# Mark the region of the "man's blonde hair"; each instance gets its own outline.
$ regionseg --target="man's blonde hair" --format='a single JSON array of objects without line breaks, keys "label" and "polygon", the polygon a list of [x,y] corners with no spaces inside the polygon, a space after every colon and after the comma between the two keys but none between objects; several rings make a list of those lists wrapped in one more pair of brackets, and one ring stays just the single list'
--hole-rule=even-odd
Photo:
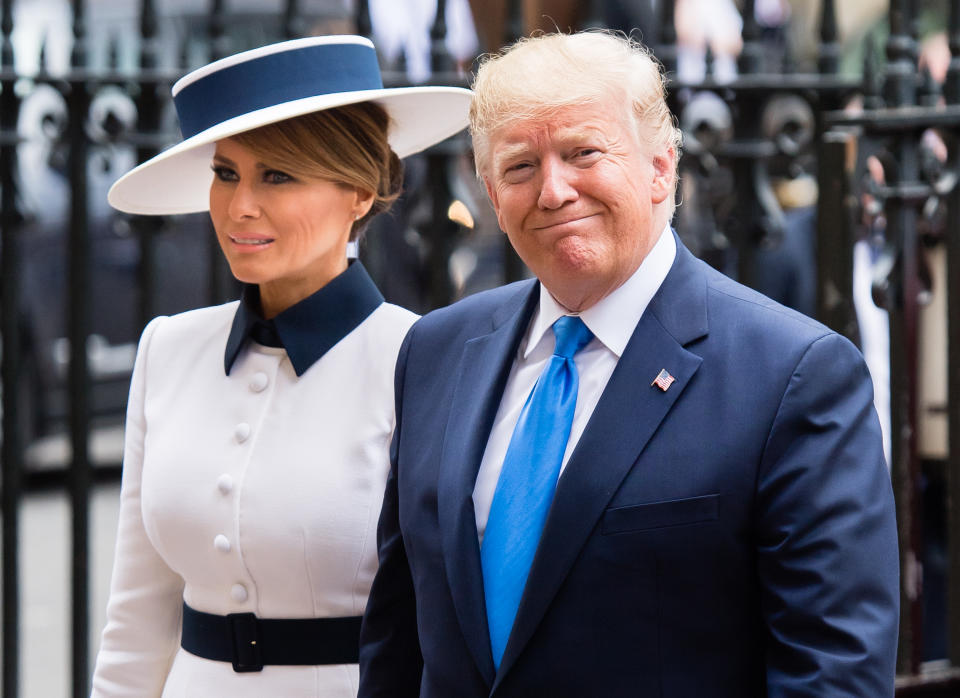
[{"label": "man's blonde hair", "polygon": [[470,129],[473,140],[478,174],[486,176],[490,163],[489,140],[494,130],[512,122],[540,118],[555,110],[569,106],[603,101],[621,96],[632,108],[626,110],[626,116],[634,127],[639,142],[656,148],[673,147],[679,157],[681,133],[666,103],[666,90],[662,68],[646,47],[621,33],[609,31],[588,31],[573,34],[553,33],[523,38],[496,54],[489,54],[483,58],[472,87],[475,93],[470,110]]}]

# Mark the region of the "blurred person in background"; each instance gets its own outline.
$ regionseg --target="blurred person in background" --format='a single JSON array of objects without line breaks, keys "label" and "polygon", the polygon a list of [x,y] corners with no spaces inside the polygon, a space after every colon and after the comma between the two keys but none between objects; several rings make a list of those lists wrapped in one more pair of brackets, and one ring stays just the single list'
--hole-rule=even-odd
[{"label": "blurred person in background", "polygon": [[470,5],[482,48],[488,52],[496,52],[512,38],[511,33],[514,29],[528,36],[536,32],[573,31],[585,28],[586,24],[595,21],[602,27],[622,31],[630,36],[636,31],[641,39],[648,43],[655,43],[657,35],[657,22],[655,14],[658,4],[658,0],[602,0],[592,5],[574,0],[521,0],[520,27],[508,28],[509,3],[505,0],[470,0]]},{"label": "blurred person in background", "polygon": [[293,40],[238,54],[193,71],[172,88],[185,140],[123,176],[110,190],[110,205],[133,214],[174,214],[209,210],[220,247],[243,289],[241,301],[154,319],[143,332],[134,369],[127,413],[119,531],[107,618],[93,680],[93,696],[356,696],[358,686],[357,647],[360,619],[377,565],[375,531],[388,466],[388,448],[394,427],[393,373],[398,347],[416,315],[386,303],[360,263],[348,259],[348,246],[398,194],[402,158],[449,136],[465,126],[470,92],[461,88],[427,87],[383,89],[374,47],[366,38],[344,36]]},{"label": "blurred person in background", "polygon": [[715,79],[721,82],[732,80],[737,74],[736,60],[742,48],[742,20],[735,3],[730,0],[676,0],[674,19],[677,37],[677,79],[683,82],[697,82],[705,78],[707,66],[706,61],[708,48],[712,58],[710,68]]},{"label": "blurred person in background", "polygon": [[[388,63],[396,63],[402,57],[409,80],[414,83],[421,83],[429,78],[431,73],[431,39],[430,32],[436,18],[437,0],[408,0],[400,4],[394,0],[370,0],[369,7],[374,39],[381,53]],[[478,43],[470,10],[467,0],[450,0],[445,5],[444,21],[446,29],[444,47],[447,53],[461,69],[468,69],[470,63],[477,54]]]}]

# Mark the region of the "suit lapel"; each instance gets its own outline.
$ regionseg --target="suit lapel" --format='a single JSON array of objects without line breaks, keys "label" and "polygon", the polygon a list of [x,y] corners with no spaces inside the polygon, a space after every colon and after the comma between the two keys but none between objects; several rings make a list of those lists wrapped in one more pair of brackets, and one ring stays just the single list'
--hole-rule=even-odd
[{"label": "suit lapel", "polygon": [[[639,322],[626,349],[608,383],[586,428],[561,476],[518,612],[494,685],[495,689],[529,640],[582,548],[623,479],[634,466],[640,454],[698,369],[702,359],[682,346],[706,333],[706,285],[698,261],[678,242],[677,256],[673,268]],[[650,384],[663,368],[677,380],[665,391]]]},{"label": "suit lapel", "polygon": [[444,437],[438,484],[438,516],[444,560],[454,606],[464,636],[481,673],[490,684],[494,674],[485,609],[479,548],[472,494],[486,444],[519,343],[526,329],[538,296],[538,284],[530,284],[495,316],[493,331],[470,340],[465,344]]}]

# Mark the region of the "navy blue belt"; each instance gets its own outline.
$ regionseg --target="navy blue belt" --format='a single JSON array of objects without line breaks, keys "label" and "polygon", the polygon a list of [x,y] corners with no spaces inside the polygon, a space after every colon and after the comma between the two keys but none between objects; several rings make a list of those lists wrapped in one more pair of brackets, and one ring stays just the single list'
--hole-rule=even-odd
[{"label": "navy blue belt", "polygon": [[289,619],[261,619],[252,613],[239,613],[223,616],[197,611],[184,603],[181,643],[183,649],[197,656],[217,661],[230,662],[235,672],[248,672],[261,671],[265,665],[321,665],[358,663],[361,616],[349,617]]}]

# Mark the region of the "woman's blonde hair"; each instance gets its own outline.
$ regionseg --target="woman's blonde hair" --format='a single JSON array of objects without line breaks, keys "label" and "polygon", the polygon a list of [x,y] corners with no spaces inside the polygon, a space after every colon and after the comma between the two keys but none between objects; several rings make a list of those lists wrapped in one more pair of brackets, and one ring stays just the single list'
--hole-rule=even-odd
[{"label": "woman's blonde hair", "polygon": [[673,147],[678,156],[681,144],[681,133],[666,103],[666,89],[662,68],[646,47],[621,33],[605,30],[572,34],[554,33],[523,38],[499,53],[485,56],[482,60],[472,87],[475,93],[470,112],[470,122],[478,173],[486,176],[490,162],[489,139],[494,130],[511,122],[541,118],[558,109],[578,104],[597,103],[618,95],[626,96],[631,106],[626,115],[635,128],[639,143],[649,143],[657,147]]},{"label": "woman's blonde hair", "polygon": [[319,178],[374,194],[374,202],[369,212],[352,225],[350,240],[357,240],[371,218],[388,209],[400,193],[402,181],[402,163],[390,147],[388,140],[389,116],[383,108],[373,102],[363,102],[308,114],[267,125],[233,136],[234,140],[271,165],[292,175]]}]

